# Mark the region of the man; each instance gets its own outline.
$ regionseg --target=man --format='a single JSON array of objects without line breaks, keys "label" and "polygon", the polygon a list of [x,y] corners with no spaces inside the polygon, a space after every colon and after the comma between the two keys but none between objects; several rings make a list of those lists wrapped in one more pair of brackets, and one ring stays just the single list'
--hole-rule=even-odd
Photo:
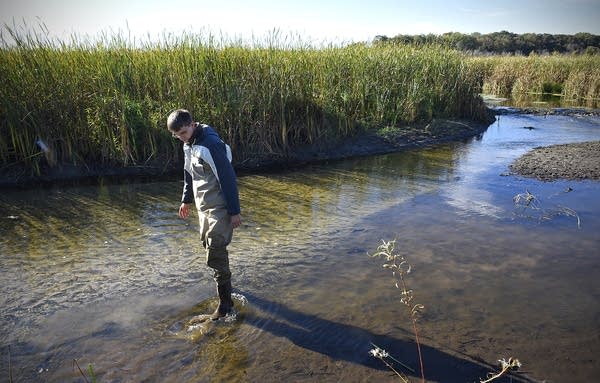
[{"label": "man", "polygon": [[183,194],[178,216],[184,219],[188,218],[190,205],[195,202],[199,217],[201,241],[206,251],[207,265],[213,269],[220,304],[210,318],[215,321],[233,312],[233,308],[231,276],[227,246],[231,241],[234,229],[241,225],[240,206],[236,177],[231,161],[231,148],[223,142],[214,129],[207,125],[194,122],[191,113],[184,109],[177,109],[170,114],[167,121],[167,127],[173,136],[184,142],[183,148],[185,157]]}]

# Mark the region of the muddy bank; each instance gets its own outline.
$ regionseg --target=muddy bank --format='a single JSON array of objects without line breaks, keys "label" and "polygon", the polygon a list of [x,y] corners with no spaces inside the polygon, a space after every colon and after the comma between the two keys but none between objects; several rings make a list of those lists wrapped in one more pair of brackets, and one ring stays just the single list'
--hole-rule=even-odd
[{"label": "muddy bank", "polygon": [[[427,124],[416,124],[399,128],[387,128],[369,131],[343,140],[322,142],[318,145],[310,145],[295,148],[286,153],[279,153],[251,158],[234,164],[239,175],[261,173],[288,169],[309,164],[354,157],[375,155],[396,152],[403,150],[470,138],[483,133],[494,120],[495,115],[523,114],[546,115],[565,115],[579,117],[600,116],[600,110],[579,108],[556,108],[552,109],[501,107],[489,108],[489,120],[484,122],[455,119],[437,119]],[[40,176],[29,176],[30,170],[11,167],[0,170],[0,188],[26,188],[64,184],[78,184],[106,182],[177,180],[181,178],[182,163],[158,163],[141,166],[115,167],[61,165],[42,169]],[[556,148],[548,149],[539,148],[519,159],[510,167],[513,173],[548,180],[561,178],[576,179],[599,179],[597,143],[589,147],[578,145],[562,145]]]},{"label": "muddy bank", "polygon": [[[427,124],[417,124],[400,128],[388,128],[377,131],[370,131],[339,141],[324,142],[319,145],[311,145],[296,148],[289,152],[253,158],[234,164],[239,175],[282,170],[314,163],[360,156],[365,156],[389,153],[412,148],[426,146],[444,142],[455,141],[475,136],[484,132],[494,120],[491,116],[488,122],[479,122],[464,120],[437,119]],[[0,172],[0,188],[26,188],[64,184],[81,184],[105,182],[120,182],[129,180],[144,181],[173,180],[181,178],[182,164],[174,163],[167,163],[142,166],[118,167],[61,165],[41,169],[41,176],[29,176],[30,169],[8,168]]]},{"label": "muddy bank", "polygon": [[546,181],[551,181],[559,179],[582,180],[588,179],[593,180],[600,180],[600,141],[577,143],[547,146],[548,147],[538,147],[523,155],[510,165],[511,172],[528,177],[534,177]]},{"label": "muddy bank", "polygon": [[320,145],[299,147],[292,152],[285,155],[266,157],[249,160],[236,165],[236,169],[242,173],[283,169],[300,166],[307,164],[355,157],[385,154],[408,149],[427,146],[445,142],[456,141],[476,136],[484,132],[494,120],[493,116],[489,121],[483,122],[455,119],[437,119],[427,124],[417,124],[400,128],[386,128],[357,135],[343,140],[326,142]]}]

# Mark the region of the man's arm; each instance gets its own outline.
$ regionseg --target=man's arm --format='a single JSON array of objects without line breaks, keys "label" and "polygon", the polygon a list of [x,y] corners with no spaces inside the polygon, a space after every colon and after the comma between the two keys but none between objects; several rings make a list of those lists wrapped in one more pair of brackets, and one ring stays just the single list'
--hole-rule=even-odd
[{"label": "man's arm", "polygon": [[190,204],[194,202],[193,185],[192,177],[190,173],[186,170],[184,170],[183,192],[182,197],[182,203]]},{"label": "man's arm", "polygon": [[182,202],[179,208],[179,216],[185,220],[189,215],[189,206],[194,202],[193,187],[192,177],[188,171],[184,169],[184,176],[183,189]]},{"label": "man's arm", "polygon": [[224,146],[220,148],[213,147],[209,148],[210,154],[215,167],[216,174],[218,178],[227,205],[227,209],[230,216],[239,215],[241,210],[239,199],[239,194],[237,186],[237,179],[232,165],[228,158],[225,143],[220,143]]}]

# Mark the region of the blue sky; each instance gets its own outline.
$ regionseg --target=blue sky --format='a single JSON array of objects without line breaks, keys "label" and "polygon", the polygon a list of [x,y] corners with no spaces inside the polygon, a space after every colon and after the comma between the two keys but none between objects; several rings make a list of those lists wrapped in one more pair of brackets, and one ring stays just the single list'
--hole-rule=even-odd
[{"label": "blue sky", "polygon": [[303,41],[329,42],[371,41],[376,35],[394,36],[400,34],[442,33],[453,31],[465,33],[487,33],[505,30],[516,33],[528,33],[573,34],[579,32],[600,33],[600,0],[557,0],[451,1],[351,0],[307,0],[299,1],[273,0],[247,1],[209,0],[172,0],[168,1],[146,0],[107,0],[97,1],[75,0],[0,0],[0,23],[11,25],[15,22],[19,25],[35,26],[43,21],[51,36],[64,39],[73,33],[93,37],[102,32],[121,32],[145,40],[157,37],[164,32],[179,33],[184,30],[189,32],[210,31],[214,34],[223,34],[232,38],[250,39],[253,35],[258,38],[277,28],[283,34],[301,36]]}]

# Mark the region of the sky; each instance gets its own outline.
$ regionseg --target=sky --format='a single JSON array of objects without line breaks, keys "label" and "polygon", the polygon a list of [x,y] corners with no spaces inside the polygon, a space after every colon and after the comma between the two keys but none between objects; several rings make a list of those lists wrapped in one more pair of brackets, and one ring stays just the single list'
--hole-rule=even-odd
[{"label": "sky", "polygon": [[261,0],[257,1],[227,0],[165,0],[0,0],[0,25],[16,26],[20,30],[37,29],[41,23],[45,24],[49,36],[65,41],[71,36],[94,38],[103,34],[118,34],[146,41],[159,39],[163,34],[206,33],[249,41],[267,36],[277,29],[281,35],[297,36],[306,42],[348,42],[371,41],[377,34],[391,37],[401,34],[441,34],[446,32],[479,33],[485,34],[504,30],[518,34],[529,33],[572,34],[579,32],[600,34],[600,0],[487,0],[467,1],[427,0],[423,1],[383,0]]}]

